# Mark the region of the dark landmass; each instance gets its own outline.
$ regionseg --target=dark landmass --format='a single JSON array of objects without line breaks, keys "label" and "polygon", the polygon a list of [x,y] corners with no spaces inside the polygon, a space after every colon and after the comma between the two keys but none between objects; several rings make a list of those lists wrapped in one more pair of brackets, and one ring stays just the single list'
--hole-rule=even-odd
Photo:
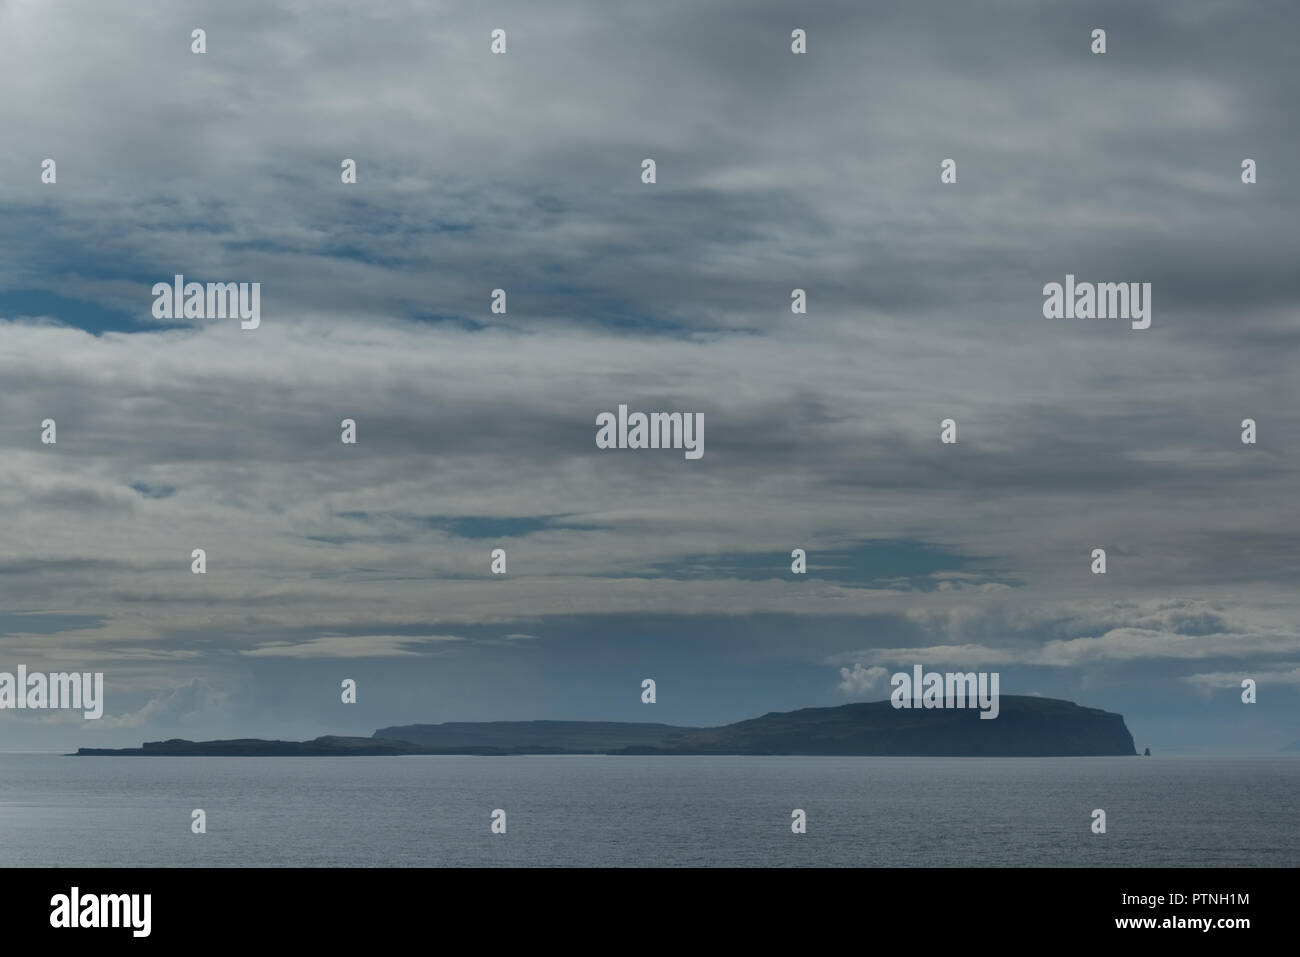
[{"label": "dark landmass", "polygon": [[1075,756],[1136,755],[1136,747],[1121,715],[1056,699],[1002,695],[997,719],[981,719],[978,709],[896,709],[887,701],[775,713],[717,728],[694,729],[672,736],[658,748],[626,747],[622,753],[932,756]]},{"label": "dark landmass", "polygon": [[411,753],[410,743],[373,738],[325,736],[305,742],[257,739],[236,739],[196,742],[183,739],[171,739],[159,742],[145,742],[141,748],[114,749],[80,748],[77,755],[150,756],[327,756],[350,755],[390,755]]},{"label": "dark landmass", "polygon": [[397,726],[378,729],[374,734],[375,738],[400,740],[435,749],[477,747],[509,748],[548,747],[575,753],[609,753],[632,747],[660,747],[677,735],[706,729],[650,723],[539,720],[533,721],[460,722]]},{"label": "dark landmass", "polygon": [[266,756],[281,757],[312,756],[372,756],[450,754],[485,755],[592,753],[571,751],[561,748],[534,747],[502,748],[493,746],[428,748],[404,741],[359,737],[322,736],[305,742],[259,739],[231,739],[196,742],[183,739],[171,739],[159,742],[145,742],[142,747],[118,749],[79,748],[76,756],[194,756],[227,757]]},{"label": "dark landmass", "polygon": [[325,736],[306,742],[241,739],[199,742],[174,739],[129,749],[79,748],[80,756],[310,756],[574,754],[648,755],[999,756],[1090,756],[1137,755],[1135,745],[1121,715],[1056,699],[1003,695],[996,719],[981,719],[976,709],[896,709],[887,701],[772,713],[720,727],[696,728],[645,723],[560,721],[464,722],[380,728],[371,738]]}]

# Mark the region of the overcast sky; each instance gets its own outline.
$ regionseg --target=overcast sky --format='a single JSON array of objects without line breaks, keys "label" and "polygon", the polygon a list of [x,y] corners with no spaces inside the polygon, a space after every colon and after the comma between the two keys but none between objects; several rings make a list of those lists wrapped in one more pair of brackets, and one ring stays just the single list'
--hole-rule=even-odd
[{"label": "overcast sky", "polygon": [[[592,2],[8,2],[0,13],[0,669],[104,671],[107,715],[0,711],[0,748],[132,745],[165,737],[310,737],[420,721],[555,718],[715,723],[783,709],[887,698],[891,671],[999,670],[1002,694],[1045,694],[1124,713],[1138,745],[1158,751],[1274,751],[1300,739],[1300,455],[1295,43],[1300,7],[1282,2]],[[178,273],[199,281],[261,282],[261,325],[153,319],[151,286]],[[597,449],[595,417],[618,408],[703,413],[706,454]],[[1043,318],[1043,286],[1070,273],[1082,280],[1151,283],[1152,324]],[[1259,682],[1259,704],[1240,703],[1241,678]],[[495,547],[507,549],[508,575],[488,573]],[[807,549],[808,575],[791,574],[791,549]],[[940,444],[941,419],[957,420],[958,443]],[[807,290],[808,314],[791,314],[791,289]],[[192,549],[207,550],[207,575],[190,574]],[[340,442],[341,419],[357,420],[357,445]],[[658,681],[658,704],[640,703],[644,677]],[[358,703],[340,702],[340,681],[358,680]],[[57,420],[57,445],[40,444],[44,418]],[[507,31],[507,54],[490,54],[492,29]],[[1242,419],[1257,420],[1258,444],[1241,443]],[[1241,184],[1242,159],[1258,163],[1258,184]],[[792,29],[807,30],[807,54],[791,54]],[[1089,572],[1096,547],[1107,549],[1107,575]],[[342,159],[357,161],[357,184],[340,183]],[[1092,29],[1107,30],[1107,53],[1090,52]],[[191,54],[192,29],[206,29],[207,53]],[[939,183],[945,158],[957,161],[957,184]],[[657,183],[641,183],[642,159],[657,161]],[[506,315],[489,310],[496,287],[508,292]],[[41,183],[43,159],[57,161],[57,183]]]}]

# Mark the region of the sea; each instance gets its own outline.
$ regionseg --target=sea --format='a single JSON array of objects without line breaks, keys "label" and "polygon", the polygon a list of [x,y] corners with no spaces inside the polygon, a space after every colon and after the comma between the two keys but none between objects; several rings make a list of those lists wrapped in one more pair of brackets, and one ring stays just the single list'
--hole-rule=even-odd
[{"label": "sea", "polygon": [[[1300,858],[1300,756],[1233,756],[1050,758],[447,756],[262,758],[76,757],[48,754],[0,753],[0,867],[321,866],[911,867],[1139,866],[1212,867],[1294,866]],[[206,833],[192,832],[193,810],[204,810]],[[806,816],[806,833],[792,831],[796,809]],[[492,832],[496,811],[504,811],[505,833]],[[1094,833],[1097,809],[1105,812],[1105,833]]]}]

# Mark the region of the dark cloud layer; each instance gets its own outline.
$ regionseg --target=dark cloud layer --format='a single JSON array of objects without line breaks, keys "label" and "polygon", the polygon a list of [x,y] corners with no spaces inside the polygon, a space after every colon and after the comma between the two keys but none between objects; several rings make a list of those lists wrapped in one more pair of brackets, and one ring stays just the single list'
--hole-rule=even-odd
[{"label": "dark cloud layer", "polygon": [[[664,721],[722,720],[774,708],[883,695],[878,670],[917,660],[1002,667],[1004,691],[1056,694],[1141,715],[1174,747],[1235,746],[1271,750],[1300,734],[1277,705],[1300,691],[1297,391],[1296,227],[1294,5],[1283,3],[689,3],[650,4],[198,3],[9,3],[0,16],[0,376],[0,601],[8,612],[0,653],[11,664],[77,660],[108,671],[110,736],[317,733],[443,717],[636,717],[641,672],[660,668]],[[154,322],[149,287],[174,275],[263,283],[263,324]],[[618,406],[704,413],[706,456],[596,450],[595,415]],[[1065,278],[1152,283],[1153,325],[1043,319],[1041,287]],[[74,742],[87,726],[2,718],[0,743]],[[1255,729],[1221,712],[1244,674],[1269,689]],[[337,668],[366,676],[369,706],[340,716]],[[507,579],[487,574],[489,548],[508,549]],[[789,575],[792,548],[809,550],[808,578]],[[188,574],[193,547],[208,549],[209,575]],[[1108,548],[1108,576],[1088,573],[1092,548]],[[958,445],[938,443],[940,419],[958,420]],[[489,55],[488,33],[507,29],[509,54]],[[358,446],[338,442],[340,420],[358,420]],[[38,443],[43,418],[58,420],[58,446]],[[189,53],[192,28],[208,30],[208,54]],[[338,182],[343,157],[358,161],[357,185]],[[808,30],[809,53],[789,53],[793,28]],[[957,160],[958,184],[940,185],[939,163]],[[808,291],[808,315],[790,314],[793,288]],[[1258,161],[1258,185],[1239,182],[1244,157]],[[658,183],[640,184],[642,158],[657,159]],[[58,160],[58,184],[39,182],[43,158]],[[1108,53],[1088,52],[1093,28],[1107,29]],[[1258,445],[1239,442],[1245,417],[1258,421]],[[488,309],[496,287],[510,296],[506,316]]]}]

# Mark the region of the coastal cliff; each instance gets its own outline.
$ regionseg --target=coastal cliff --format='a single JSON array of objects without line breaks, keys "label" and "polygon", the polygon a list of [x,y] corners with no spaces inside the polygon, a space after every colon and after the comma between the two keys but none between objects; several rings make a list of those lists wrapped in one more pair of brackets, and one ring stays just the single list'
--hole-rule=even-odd
[{"label": "coastal cliff", "polygon": [[998,717],[984,720],[975,709],[896,709],[887,701],[777,712],[719,727],[697,728],[606,722],[502,722],[396,726],[377,730],[375,738],[405,740],[424,747],[440,749],[491,745],[506,750],[534,747],[615,754],[692,754],[918,756],[1088,756],[1137,754],[1134,743],[1121,715],[1057,699],[1002,695]]},{"label": "coastal cliff", "polygon": [[942,756],[1104,756],[1137,754],[1133,740],[1121,715],[1060,700],[1025,696],[1001,696],[998,717],[986,720],[974,709],[896,709],[887,701],[771,713],[719,727],[685,727],[650,723],[559,721],[456,722],[379,728],[371,738],[326,736],[303,742],[254,739],[238,739],[197,742],[174,739],[123,749],[80,748],[79,756],[374,756],[428,754],[500,755],[517,754]]}]

